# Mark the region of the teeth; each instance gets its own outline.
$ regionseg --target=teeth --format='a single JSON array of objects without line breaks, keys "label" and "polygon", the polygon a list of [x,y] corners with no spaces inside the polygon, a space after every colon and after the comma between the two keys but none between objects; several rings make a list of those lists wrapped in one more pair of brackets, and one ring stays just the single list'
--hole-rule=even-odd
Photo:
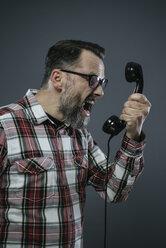
[{"label": "teeth", "polygon": [[94,101],[87,101],[85,102],[89,103],[93,105],[94,103]]}]

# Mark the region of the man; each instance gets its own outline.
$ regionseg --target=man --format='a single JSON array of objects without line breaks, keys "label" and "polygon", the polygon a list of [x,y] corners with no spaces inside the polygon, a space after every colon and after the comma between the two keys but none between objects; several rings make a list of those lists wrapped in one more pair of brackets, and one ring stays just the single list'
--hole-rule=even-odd
[{"label": "man", "polygon": [[[82,247],[82,231],[84,219],[85,190],[87,185],[91,185],[103,197],[105,196],[106,166],[106,160],[105,156],[93,140],[86,128],[93,105],[97,99],[104,95],[103,89],[107,82],[104,76],[104,49],[96,44],[80,41],[68,40],[59,42],[49,49],[46,59],[45,73],[40,91],[30,89],[25,96],[15,104],[11,104],[0,109],[0,225],[0,247],[18,248],[31,247],[78,248]],[[121,118],[127,122],[126,131],[123,139],[121,148],[117,153],[113,164],[109,165],[108,199],[112,202],[120,202],[125,200],[133,185],[143,168],[143,159],[142,154],[145,144],[144,135],[141,130],[144,121],[150,109],[150,103],[144,95],[133,93],[125,104]]]}]

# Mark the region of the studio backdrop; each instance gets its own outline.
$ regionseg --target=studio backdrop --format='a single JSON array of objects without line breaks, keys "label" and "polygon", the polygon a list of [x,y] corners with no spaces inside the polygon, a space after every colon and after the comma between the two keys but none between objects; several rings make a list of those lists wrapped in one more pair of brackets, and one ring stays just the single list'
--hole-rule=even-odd
[{"label": "studio backdrop", "polygon": [[[151,112],[146,121],[143,129],[146,135],[147,143],[144,155],[145,159],[145,168],[126,202],[119,204],[108,204],[108,227],[109,247],[116,248],[162,248],[166,242],[165,228],[166,224],[166,216],[165,212],[166,206],[165,190],[166,186],[165,143],[165,100],[166,84],[165,80],[166,66],[166,13],[166,2],[161,0],[93,0],[71,0],[67,1],[63,0],[31,0],[27,1],[15,0],[5,0],[0,2],[0,102],[1,106],[14,102],[23,97],[29,88],[35,88],[39,89],[44,71],[44,61],[48,48],[59,40],[66,39],[79,39],[97,43],[106,48],[105,66],[106,70],[106,76],[109,80],[104,97],[97,102],[93,110],[88,128],[99,145],[105,153],[107,149],[106,144],[109,136],[102,131],[102,126],[105,120],[113,114],[120,115],[125,101],[133,91],[135,85],[127,83],[124,73],[126,62],[134,61],[142,65],[144,76],[144,93],[152,104]],[[93,247],[98,248],[103,247],[104,231],[104,202],[92,188],[87,188],[87,196],[85,214],[84,239],[84,247],[89,248]],[[120,146],[124,132],[111,141],[110,150],[110,160],[113,161],[116,152]]]}]

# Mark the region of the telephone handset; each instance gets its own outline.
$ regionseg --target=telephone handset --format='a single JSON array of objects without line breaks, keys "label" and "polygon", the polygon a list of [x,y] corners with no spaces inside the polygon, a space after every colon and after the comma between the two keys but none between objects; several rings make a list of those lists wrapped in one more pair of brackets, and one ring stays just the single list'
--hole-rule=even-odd
[{"label": "telephone handset", "polygon": [[[130,82],[136,82],[136,88],[135,93],[142,93],[143,89],[143,74],[141,65],[134,62],[130,62],[126,64],[125,71],[125,76],[127,81]],[[116,116],[114,115],[107,119],[103,126],[103,131],[106,133],[111,135],[112,137],[118,134],[125,128],[126,124],[126,122],[122,120],[121,120]]]}]

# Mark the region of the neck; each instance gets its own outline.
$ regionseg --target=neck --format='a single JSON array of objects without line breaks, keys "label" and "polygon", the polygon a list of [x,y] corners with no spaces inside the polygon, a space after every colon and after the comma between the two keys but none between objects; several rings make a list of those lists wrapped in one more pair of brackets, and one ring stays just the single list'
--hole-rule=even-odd
[{"label": "neck", "polygon": [[40,104],[44,110],[46,112],[55,118],[60,121],[62,121],[64,120],[63,116],[59,111],[59,101],[60,95],[56,94],[56,93],[54,90],[50,90],[49,88],[47,89],[40,89],[36,95],[37,96],[35,96],[37,100]]}]

